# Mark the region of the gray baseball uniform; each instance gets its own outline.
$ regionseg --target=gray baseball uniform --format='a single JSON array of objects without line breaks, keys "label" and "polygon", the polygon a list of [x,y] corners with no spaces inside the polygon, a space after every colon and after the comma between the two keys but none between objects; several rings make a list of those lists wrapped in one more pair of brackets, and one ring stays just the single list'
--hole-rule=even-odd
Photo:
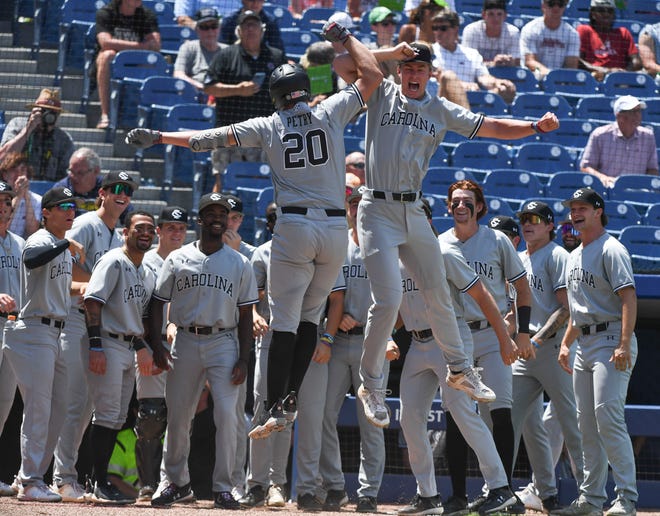
[{"label": "gray baseball uniform", "polygon": [[[635,459],[624,416],[626,395],[632,368],[623,371],[616,369],[610,358],[620,341],[622,304],[617,292],[622,289],[635,286],[630,256],[625,248],[618,240],[604,232],[600,237],[586,246],[582,245],[569,254],[566,280],[571,322],[581,330],[573,370],[573,383],[584,456],[584,478],[579,494],[592,504],[600,508],[606,499],[605,487],[608,474],[608,460],[611,467],[617,496],[636,502],[638,495],[636,485]],[[633,366],[637,357],[637,339],[633,332],[630,342],[630,353]]]},{"label": "gray baseball uniform", "polygon": [[[0,239],[0,246],[2,250],[0,256],[0,292],[9,295],[14,299],[17,306],[19,306],[21,290],[20,280],[21,260],[22,251],[26,241],[21,237],[8,231],[4,239]],[[0,345],[0,433],[1,433],[14,401],[17,385],[15,377],[8,361],[3,359],[3,353]],[[8,314],[0,312],[0,326],[4,327]]]},{"label": "gray baseball uniform", "polygon": [[[84,312],[81,305],[82,299],[78,296],[73,296],[70,310],[65,328],[61,335],[61,344],[67,365],[67,374],[66,417],[64,426],[55,449],[55,459],[53,469],[53,482],[59,486],[77,481],[78,475],[75,467],[82,438],[92,416],[93,406],[87,383],[87,361],[83,362],[82,350],[87,347],[86,337],[87,333]],[[88,212],[74,219],[73,227],[67,232],[67,236],[80,243],[86,249],[86,259],[84,264],[79,264],[82,270],[90,274],[97,261],[109,250],[123,245],[123,237],[119,231],[109,229],[96,212]]]},{"label": "gray baseball uniform", "polygon": [[[341,456],[337,426],[338,416],[351,384],[356,391],[360,384],[359,369],[366,322],[371,299],[368,276],[358,247],[351,236],[352,229],[349,233],[348,251],[341,273],[345,283],[344,311],[358,322],[358,326],[346,332],[340,330],[336,333],[328,368],[328,378],[319,469],[325,490],[344,490],[345,482],[341,464]],[[384,435],[382,429],[371,424],[366,418],[362,404],[358,403],[356,407],[360,432],[360,465],[358,479],[360,485],[357,491],[358,496],[377,497],[384,471],[385,461]],[[379,388],[386,388],[390,362],[385,361],[384,365],[383,380]]]},{"label": "gray baseball uniform", "polygon": [[[16,378],[24,406],[21,434],[21,466],[18,477],[23,486],[41,483],[52,459],[53,451],[64,420],[66,400],[66,361],[62,352],[59,340],[64,321],[69,312],[72,262],[71,254],[66,246],[46,229],[40,229],[28,238],[25,244],[21,274],[21,297],[19,318],[13,328],[5,327],[3,343],[4,358],[8,360]],[[60,252],[42,265],[26,264],[26,257],[36,253],[49,255]]]},{"label": "gray baseball uniform", "polygon": [[[428,315],[424,309],[424,299],[411,275],[401,263],[401,273],[404,292],[400,312],[406,328],[412,332],[412,342],[405,359],[400,385],[401,411],[401,424],[408,447],[409,460],[418,485],[418,493],[423,497],[435,496],[437,492],[433,456],[426,430],[429,411],[438,388],[442,389],[443,409],[450,411],[463,436],[476,453],[481,471],[490,490],[507,485],[507,477],[494,443],[492,435],[483,421],[474,410],[474,403],[466,393],[446,387],[446,362],[443,354],[434,342],[429,326]],[[463,301],[468,298],[464,294],[478,282],[479,278],[466,262],[459,250],[454,246],[440,243],[459,329],[469,357],[472,343],[470,331],[463,316]]]},{"label": "gray baseball uniform", "polygon": [[373,299],[366,328],[360,375],[367,390],[374,390],[380,385],[386,342],[395,322],[402,295],[398,262],[400,258],[422,289],[432,330],[451,370],[460,371],[469,366],[461,341],[454,314],[439,246],[427,221],[420,202],[422,181],[427,171],[430,158],[441,143],[446,131],[451,130],[471,138],[477,133],[483,120],[483,115],[474,114],[439,97],[432,97],[427,93],[420,102],[403,96],[399,86],[388,80],[384,80],[368,101],[366,136],[366,190],[361,200],[358,215],[358,231],[365,263],[369,274]]},{"label": "gray baseball uniform", "polygon": [[[238,386],[231,384],[231,372],[238,358],[238,344],[236,327],[239,319],[239,307],[257,303],[257,290],[253,272],[247,258],[226,246],[208,256],[199,250],[197,241],[170,253],[165,261],[154,292],[154,298],[170,303],[170,320],[179,327],[172,349],[173,368],[168,374],[166,386],[166,398],[168,409],[168,423],[163,454],[163,466],[168,480],[180,487],[191,482],[187,462],[190,447],[190,427],[204,383],[207,379],[214,402],[214,420],[216,424],[216,457],[213,479],[213,491],[231,491],[231,472],[233,467],[236,447],[236,405]],[[208,327],[209,335],[195,334],[195,327]]]},{"label": "gray baseball uniform", "polygon": [[[104,427],[119,430],[125,421],[127,412],[135,381],[134,356],[131,338],[144,336],[143,318],[147,316],[146,309],[155,285],[156,277],[150,269],[141,265],[136,267],[121,247],[110,251],[100,258],[95,266],[89,281],[84,297],[102,303],[102,326],[103,348],[106,359],[106,373],[101,375],[88,371],[87,377],[94,408],[93,423]],[[82,346],[82,355],[86,364],[89,360],[89,346]]]},{"label": "gray baseball uniform", "polygon": [[[536,419],[537,434],[525,433],[525,445],[534,475],[537,492],[542,500],[557,493],[554,465],[548,437],[541,420],[542,414],[537,409],[538,398],[546,391],[552,401],[559,419],[569,452],[578,466],[578,486],[582,480],[582,450],[580,433],[578,429],[574,394],[570,376],[564,373],[556,359],[565,327],[544,341],[542,346],[536,350],[536,357],[533,361],[520,359],[513,364],[513,401],[511,417],[514,428],[516,446],[518,445],[524,424],[530,424],[529,419]],[[518,253],[526,269],[532,297],[532,312],[530,322],[530,331],[532,335],[542,328],[551,315],[562,306],[555,293],[566,288],[566,264],[569,252],[554,242],[549,243],[530,254],[526,251]]]}]

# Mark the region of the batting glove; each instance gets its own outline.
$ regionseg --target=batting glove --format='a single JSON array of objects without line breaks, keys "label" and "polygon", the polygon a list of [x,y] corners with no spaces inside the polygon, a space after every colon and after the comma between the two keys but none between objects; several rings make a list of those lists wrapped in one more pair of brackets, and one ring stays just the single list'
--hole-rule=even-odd
[{"label": "batting glove", "polygon": [[124,141],[128,144],[141,149],[145,149],[157,144],[162,143],[162,135],[160,131],[141,128],[136,128],[128,132]]},{"label": "batting glove", "polygon": [[339,42],[344,44],[351,34],[349,30],[336,22],[328,22],[323,26],[322,33],[322,37],[326,40],[330,42]]}]

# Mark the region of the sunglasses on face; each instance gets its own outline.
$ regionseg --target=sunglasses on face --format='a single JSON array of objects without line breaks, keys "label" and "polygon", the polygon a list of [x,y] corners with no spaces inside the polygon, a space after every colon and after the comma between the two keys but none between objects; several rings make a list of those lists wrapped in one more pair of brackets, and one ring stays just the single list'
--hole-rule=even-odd
[{"label": "sunglasses on face", "polygon": [[391,21],[387,20],[387,21],[380,22],[379,24],[384,27],[393,26],[397,24],[393,21]]},{"label": "sunglasses on face", "polygon": [[449,25],[440,25],[436,26],[434,26],[433,25],[432,30],[435,31],[445,32],[451,28],[451,26]]},{"label": "sunglasses on face", "polygon": [[55,207],[61,211],[65,211],[74,210],[76,209],[76,204],[72,202],[68,202],[64,203],[61,203],[57,205]]},{"label": "sunglasses on face", "polygon": [[580,233],[576,230],[575,230],[573,226],[569,224],[566,224],[562,225],[561,230],[562,235],[568,235],[579,236]]},{"label": "sunglasses on face", "polygon": [[203,31],[219,29],[219,24],[212,24],[214,23],[210,24],[198,25],[198,28]]},{"label": "sunglasses on face", "polygon": [[522,225],[528,222],[532,224],[533,225],[537,225],[542,223],[543,221],[542,217],[538,215],[534,214],[526,213],[527,214],[522,214],[519,218],[519,219]]},{"label": "sunglasses on face", "polygon": [[545,5],[552,8],[553,7],[558,7],[562,8],[566,5],[563,1],[559,0],[551,0],[545,2]]},{"label": "sunglasses on face", "polygon": [[108,186],[108,191],[113,194],[119,195],[123,193],[130,197],[133,195],[133,188],[126,184],[118,183],[109,187]]}]

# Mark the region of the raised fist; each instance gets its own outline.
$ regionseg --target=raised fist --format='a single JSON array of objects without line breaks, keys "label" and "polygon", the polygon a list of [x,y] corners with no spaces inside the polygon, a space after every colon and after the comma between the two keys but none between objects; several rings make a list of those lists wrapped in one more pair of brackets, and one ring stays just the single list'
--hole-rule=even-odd
[{"label": "raised fist", "polygon": [[162,135],[160,131],[141,128],[136,128],[128,132],[124,141],[128,144],[141,149],[145,149],[162,142]]},{"label": "raised fist", "polygon": [[349,30],[336,22],[332,21],[333,22],[328,22],[323,26],[322,33],[322,37],[326,40],[330,42],[339,42],[344,44],[351,34]]}]

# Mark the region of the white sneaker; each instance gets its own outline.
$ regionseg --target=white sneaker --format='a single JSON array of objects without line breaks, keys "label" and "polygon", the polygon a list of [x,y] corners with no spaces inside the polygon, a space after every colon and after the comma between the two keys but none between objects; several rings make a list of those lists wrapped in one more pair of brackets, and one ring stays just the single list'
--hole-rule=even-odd
[{"label": "white sneaker", "polygon": [[236,486],[232,488],[231,493],[232,497],[237,501],[241,499],[245,496],[245,492],[244,488],[239,486]]},{"label": "white sneaker", "polygon": [[370,390],[361,385],[358,390],[358,396],[362,402],[364,409],[365,415],[372,424],[378,427],[385,427],[389,425],[390,421],[388,408],[385,403],[385,391],[381,389]]},{"label": "white sneaker", "polygon": [[17,495],[20,489],[21,483],[21,482],[18,477],[19,476],[15,476],[13,481],[10,487],[14,492],[15,495]]},{"label": "white sneaker", "polygon": [[82,503],[86,501],[85,497],[86,493],[84,489],[81,485],[76,482],[63,484],[62,486],[58,486],[54,483],[51,487],[51,490],[61,496],[63,502],[69,502]]},{"label": "white sneaker", "polygon": [[25,501],[48,502],[60,502],[62,499],[60,495],[51,491],[43,482],[26,486],[21,485],[17,496],[18,500]]},{"label": "white sneaker", "polygon": [[267,495],[265,502],[265,505],[269,507],[285,507],[286,502],[283,489],[281,485],[274,484],[269,487]]},{"label": "white sneaker", "polygon": [[446,379],[447,385],[455,389],[465,391],[473,400],[480,402],[490,402],[495,401],[496,397],[495,393],[481,381],[481,377],[479,372],[482,368],[469,367],[459,373],[453,373],[449,370]]},{"label": "white sneaker", "polygon": [[607,511],[605,513],[606,516],[636,516],[636,508],[634,502],[624,498],[618,497],[612,504],[611,508]]},{"label": "white sneaker", "polygon": [[538,511],[543,513],[543,506],[542,501],[537,494],[535,489],[533,483],[530,483],[526,486],[520,490],[515,493],[524,505],[526,509]]},{"label": "white sneaker", "polygon": [[16,492],[12,489],[11,485],[5,483],[1,481],[0,482],[0,496],[15,496]]}]

